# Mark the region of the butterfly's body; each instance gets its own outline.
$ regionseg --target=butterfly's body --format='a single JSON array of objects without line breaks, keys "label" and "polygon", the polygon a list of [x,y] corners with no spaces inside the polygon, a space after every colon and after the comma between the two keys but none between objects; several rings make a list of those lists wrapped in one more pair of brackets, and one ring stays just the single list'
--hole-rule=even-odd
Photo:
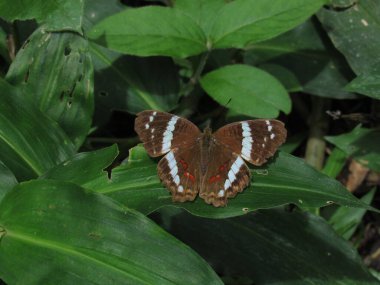
[{"label": "butterfly's body", "polygon": [[149,155],[156,157],[168,153],[158,164],[158,172],[159,176],[171,193],[174,201],[181,202],[194,200],[197,194],[209,204],[216,206],[225,206],[228,198],[234,197],[239,192],[243,191],[250,181],[250,171],[242,158],[255,165],[260,165],[266,162],[267,158],[273,155],[279,145],[285,141],[286,131],[282,122],[275,120],[255,120],[233,123],[225,126],[213,133],[210,128],[206,127],[203,133],[193,124],[187,120],[168,113],[153,111],[145,111],[138,114],[135,124],[135,128]]}]

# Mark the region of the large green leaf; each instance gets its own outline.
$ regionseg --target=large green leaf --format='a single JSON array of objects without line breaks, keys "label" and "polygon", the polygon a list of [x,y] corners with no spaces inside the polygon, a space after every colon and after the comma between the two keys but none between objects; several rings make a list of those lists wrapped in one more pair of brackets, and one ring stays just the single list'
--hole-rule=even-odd
[{"label": "large green leaf", "polygon": [[23,91],[26,96],[31,97],[33,102],[46,114],[54,120],[58,122],[78,148],[84,140],[90,128],[92,119],[93,109],[93,71],[91,59],[89,54],[87,41],[77,34],[71,33],[52,33],[44,31],[44,28],[40,28],[30,37],[18,53],[7,74],[6,79],[13,84],[21,86]]},{"label": "large green leaf", "polygon": [[6,194],[13,189],[13,187],[17,185],[17,180],[14,175],[9,169],[9,168],[0,161],[0,203]]},{"label": "large green leaf", "polygon": [[144,216],[130,209],[122,208],[106,197],[86,192],[81,188],[71,183],[51,180],[38,180],[21,184],[8,194],[0,205],[0,273],[3,280],[10,284],[209,284],[222,284],[218,277],[203,260],[188,247],[172,237]]},{"label": "large green leaf", "polygon": [[353,82],[348,85],[347,90],[360,93],[380,100],[380,95],[377,88],[380,83],[380,69],[378,68],[380,61],[378,54],[380,53],[380,24],[378,20],[380,16],[380,7],[377,0],[362,0],[352,5],[347,5],[345,9],[323,9],[318,13],[318,17],[324,26],[337,49],[343,54],[354,71],[358,76]]},{"label": "large green leaf", "polygon": [[362,74],[358,76],[348,84],[345,88],[348,91],[355,92],[380,100],[380,71],[376,70],[375,70],[370,73],[366,74]]},{"label": "large green leaf", "polygon": [[[351,194],[337,181],[322,174],[306,164],[303,160],[282,152],[263,168],[252,169],[252,185],[236,197],[229,200],[228,206],[224,208],[215,208],[204,203],[203,199],[197,198],[195,202],[179,203],[173,203],[168,190],[163,187],[157,176],[156,163],[149,159],[142,147],[137,147],[132,150],[127,163],[114,168],[109,177],[102,170],[107,166],[107,160],[103,160],[105,156],[111,159],[111,153],[106,154],[109,150],[98,151],[97,153],[89,153],[75,157],[67,165],[63,164],[50,172],[46,177],[78,183],[86,188],[106,195],[129,207],[148,214],[163,206],[171,206],[184,208],[195,215],[217,218],[222,218],[241,215],[254,210],[273,207],[290,203],[294,203],[302,207],[320,207],[334,202],[342,205],[369,209],[373,209],[356,198]],[[91,167],[88,174],[84,175],[80,172],[86,164],[91,165],[96,163],[97,167]]]},{"label": "large green leaf", "polygon": [[267,118],[273,118],[278,116],[280,110],[289,114],[291,107],[291,101],[284,87],[273,76],[262,70],[245,65],[236,64],[220,68],[205,75],[200,81],[202,86],[210,96],[222,105],[239,113],[254,117]]},{"label": "large green leaf", "polygon": [[81,27],[83,18],[83,6],[84,0],[56,0],[52,1],[36,0],[26,2],[22,0],[16,0],[10,1],[4,0],[6,1],[0,1],[0,17],[8,21],[20,20],[35,19],[41,23],[46,23],[47,30],[72,30],[80,33],[82,32]]},{"label": "large green leaf", "polygon": [[344,9],[332,9],[326,8],[319,10],[318,17],[322,23],[329,35],[336,48],[341,51],[356,74],[370,73],[373,69],[378,67],[380,63],[380,59],[378,55],[380,52],[380,24],[378,20],[380,16],[380,7],[377,0],[362,0],[348,6]]},{"label": "large green leaf", "polygon": [[72,156],[75,150],[73,143],[56,123],[47,117],[35,106],[29,98],[0,78],[0,95],[1,99],[0,110],[0,159],[14,174],[20,180],[24,180],[39,176],[48,169],[65,160]]},{"label": "large green leaf", "polygon": [[210,33],[211,43],[213,48],[227,48],[232,47],[239,48],[243,48],[253,43],[269,39],[289,30],[300,24],[318,10],[326,1],[324,0],[273,0],[269,2],[266,0],[237,0],[229,3],[224,6],[215,17],[216,18]]},{"label": "large green leaf", "polygon": [[376,171],[380,171],[380,147],[379,143],[380,139],[380,129],[371,129],[363,128],[359,125],[349,133],[344,134],[336,136],[327,136],[326,140],[333,144],[345,152],[347,156],[351,156],[359,162],[367,167]]},{"label": "large green leaf", "polygon": [[94,26],[89,35],[89,37],[114,50],[133,55],[143,56],[160,55],[178,57],[185,57],[198,54],[206,50],[206,39],[204,33],[200,27],[195,23],[193,19],[184,14],[177,9],[153,6],[149,7],[130,9],[111,16],[105,19],[98,24]]},{"label": "large green leaf", "polygon": [[284,284],[288,285],[321,284],[343,284],[347,285],[368,284],[379,284],[371,275],[364,266],[359,256],[349,243],[341,239],[323,219],[306,212],[287,212],[280,210],[272,210],[268,211],[262,211],[242,217],[220,220],[201,219],[193,216],[181,214],[174,217],[169,228],[176,236],[196,250],[226,278],[233,278],[233,280],[245,280],[247,284]]},{"label": "large green leaf", "polygon": [[270,64],[280,65],[290,71],[297,78],[301,85],[303,92],[319,96],[339,99],[346,98],[355,98],[355,95],[343,90],[344,86],[353,78],[353,73],[342,55],[337,52],[326,38],[322,37],[324,33],[319,24],[313,19],[306,22],[290,31],[270,40],[253,44],[249,48],[244,54],[245,58],[245,62],[261,68],[263,68],[275,76],[286,86],[291,82],[289,76],[284,78],[266,67]]}]

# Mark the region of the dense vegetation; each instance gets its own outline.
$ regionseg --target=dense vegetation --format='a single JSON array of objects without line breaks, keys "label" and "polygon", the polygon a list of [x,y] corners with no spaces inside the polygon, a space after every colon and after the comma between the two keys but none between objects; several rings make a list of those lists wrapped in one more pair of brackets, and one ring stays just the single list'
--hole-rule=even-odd
[{"label": "dense vegetation", "polygon": [[[376,0],[167,0],[157,1],[79,0],[34,1],[0,0],[0,278],[4,284],[354,284],[379,284],[379,209],[380,133],[378,128],[380,120],[380,3]],[[209,124],[215,129],[227,123],[252,118],[277,118],[286,124],[288,140],[265,166],[252,167],[252,184],[223,208],[216,208],[206,204],[199,198],[192,202],[174,204],[157,176],[157,160],[148,157],[133,129],[135,114],[147,109],[171,112],[189,119],[202,128]]]}]

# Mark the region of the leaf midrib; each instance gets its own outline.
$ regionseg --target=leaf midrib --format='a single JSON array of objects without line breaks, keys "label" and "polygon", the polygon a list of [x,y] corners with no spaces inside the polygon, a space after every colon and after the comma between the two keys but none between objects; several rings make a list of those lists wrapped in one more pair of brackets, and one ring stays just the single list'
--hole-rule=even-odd
[{"label": "leaf midrib", "polygon": [[136,276],[124,271],[117,267],[110,264],[94,258],[70,247],[66,246],[61,243],[54,242],[47,240],[41,239],[37,239],[34,235],[33,237],[20,233],[8,230],[6,232],[6,236],[12,238],[19,240],[23,242],[44,248],[50,249],[54,251],[61,252],[70,256],[74,256],[78,258],[86,259],[91,262],[111,269],[111,270],[123,275],[129,278],[137,281],[143,284],[147,284],[147,285],[151,284],[146,281],[141,279]]}]

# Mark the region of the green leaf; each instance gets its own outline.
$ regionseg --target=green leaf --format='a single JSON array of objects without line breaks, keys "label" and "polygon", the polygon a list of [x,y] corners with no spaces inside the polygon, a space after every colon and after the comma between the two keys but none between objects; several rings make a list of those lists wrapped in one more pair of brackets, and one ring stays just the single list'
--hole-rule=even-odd
[{"label": "green leaf", "polygon": [[21,181],[39,176],[44,172],[59,163],[67,159],[74,154],[75,148],[71,141],[57,124],[46,116],[23,94],[0,78],[0,91],[2,103],[0,105],[0,159],[14,174]]},{"label": "green leaf", "polygon": [[344,134],[336,136],[329,136],[325,137],[326,140],[334,145],[344,151],[347,156],[351,156],[360,163],[369,168],[376,171],[380,171],[380,147],[379,143],[380,137],[380,129],[371,129],[363,128],[359,125],[349,133]]},{"label": "green leaf", "polygon": [[331,9],[325,8],[320,10],[318,16],[334,45],[346,58],[352,69],[357,75],[364,74],[370,74],[374,69],[378,69],[376,73],[379,76],[380,69],[376,68],[380,65],[380,59],[378,55],[380,52],[380,24],[378,20],[380,16],[380,7],[377,0],[362,0],[348,7],[342,11],[339,9]]},{"label": "green leaf", "polygon": [[380,100],[380,71],[376,70],[368,74],[361,74],[358,76],[348,84],[344,89],[351,92],[355,92]]},{"label": "green leaf", "polygon": [[0,242],[0,275],[7,284],[222,284],[218,277],[202,259],[188,247],[172,237],[144,216],[130,209],[122,208],[106,197],[86,192],[81,188],[71,183],[49,180],[38,180],[20,184],[0,203]]},{"label": "green leaf", "polygon": [[216,16],[216,19],[211,30],[210,37],[213,48],[243,48],[253,43],[269,39],[289,30],[302,23],[320,8],[327,1],[323,0],[272,0],[269,4],[267,0],[236,0],[225,5]]},{"label": "green leaf", "polygon": [[[289,86],[289,79],[281,80],[277,73],[270,69],[264,68],[269,64],[279,65],[290,71],[298,80],[302,87],[303,92],[319,96],[340,99],[349,99],[358,97],[353,94],[343,90],[353,76],[352,72],[343,56],[335,50],[332,46],[325,38],[321,37],[325,32],[321,29],[319,21],[309,20],[290,31],[270,40],[253,44],[249,48],[244,54],[244,62],[264,69],[279,79],[285,86]],[[295,91],[287,89],[291,92]]]},{"label": "green leaf", "polygon": [[273,118],[278,116],[280,110],[289,114],[291,107],[291,101],[284,87],[273,77],[265,71],[245,65],[236,64],[220,68],[205,75],[200,82],[202,86],[211,97],[221,105],[243,114],[254,117],[265,118]]},{"label": "green leaf", "polygon": [[39,178],[42,179],[52,179],[72,182],[85,188],[91,188],[93,183],[96,183],[96,179],[104,179],[108,182],[107,172],[105,170],[114,160],[118,153],[117,145],[90,152],[78,153],[68,160],[51,169]]},{"label": "green leaf", "polygon": [[339,148],[334,148],[334,149],[328,157],[328,158],[324,167],[322,170],[322,172],[330,177],[334,178],[337,177],[343,168],[346,162],[346,153],[344,152]]},{"label": "green leaf", "polygon": [[157,175],[157,164],[148,157],[142,147],[140,146],[131,150],[130,159],[127,163],[113,168],[109,179],[106,174],[100,170],[105,167],[107,163],[100,164],[97,168],[98,178],[89,174],[92,180],[88,181],[70,177],[83,165],[89,165],[98,160],[97,155],[102,156],[100,151],[95,157],[90,153],[78,156],[64,167],[59,166],[50,172],[56,174],[50,177],[78,183],[87,189],[104,194],[131,208],[146,214],[150,213],[164,206],[171,206],[183,208],[195,215],[216,218],[223,218],[241,215],[254,210],[273,207],[290,203],[294,203],[302,207],[320,207],[334,202],[346,206],[363,208],[375,210],[361,202],[346,190],[339,182],[324,175],[309,166],[302,160],[285,153],[280,152],[278,156],[264,167],[252,169],[252,185],[234,198],[229,200],[228,206],[224,208],[215,208],[205,203],[202,199],[198,198],[194,202],[180,203],[172,203],[170,192],[162,186]]},{"label": "green leaf", "polygon": [[58,123],[72,140],[78,148],[83,142],[89,130],[91,125],[94,106],[93,93],[93,69],[91,59],[88,52],[88,45],[86,40],[74,33],[50,33],[41,28],[36,31],[27,41],[18,53],[7,74],[6,79],[14,85],[20,86],[26,96],[30,97],[40,110]]},{"label": "green leaf", "polygon": [[[335,229],[337,233],[345,239],[349,240],[352,236],[361,222],[363,217],[367,210],[365,209],[353,208],[339,207],[330,218],[329,221],[330,225]],[[374,195],[377,189],[375,188],[362,197],[361,201],[369,205],[370,205],[373,199]]]},{"label": "green leaf", "polygon": [[267,210],[236,218],[220,220],[201,219],[190,215],[178,215],[173,218],[169,229],[180,239],[196,250],[216,269],[227,277],[249,279],[248,284],[282,284],[286,285],[323,284],[343,284],[347,285],[368,284],[378,284],[365,267],[355,249],[347,242],[341,239],[323,219],[306,212],[287,212],[280,210]]},{"label": "green leaf", "polygon": [[51,1],[37,0],[29,1],[26,3],[22,0],[16,0],[12,1],[0,1],[0,17],[8,21],[20,20],[35,19],[40,23],[46,23],[47,30],[53,31],[68,30],[75,31],[79,33],[82,33],[81,27],[82,23],[83,4],[85,0],[57,0]]},{"label": "green leaf", "polygon": [[206,50],[206,39],[204,33],[199,26],[195,23],[193,19],[187,16],[176,9],[154,6],[130,9],[111,16],[105,19],[94,27],[89,33],[89,37],[106,46],[111,49],[132,55],[145,56],[159,55],[177,57],[186,57],[198,54]]},{"label": "green leaf", "polygon": [[0,203],[6,194],[13,189],[14,186],[18,183],[16,178],[6,165],[5,166],[1,160],[0,162]]}]

